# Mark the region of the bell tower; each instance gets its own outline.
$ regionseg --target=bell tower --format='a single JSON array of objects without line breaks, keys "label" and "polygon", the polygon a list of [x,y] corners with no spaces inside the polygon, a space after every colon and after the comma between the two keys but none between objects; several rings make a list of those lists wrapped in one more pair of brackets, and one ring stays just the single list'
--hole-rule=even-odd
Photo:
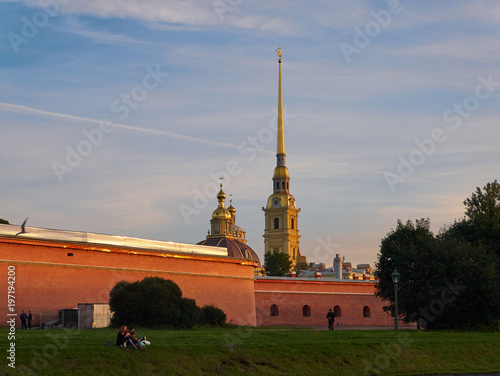
[{"label": "bell tower", "polygon": [[288,169],[285,163],[285,155],[284,128],[283,113],[282,90],[281,67],[282,58],[281,47],[276,50],[279,57],[279,74],[278,107],[277,140],[277,158],[273,176],[273,192],[268,198],[266,207],[262,208],[265,213],[265,231],[264,236],[265,252],[283,252],[288,254],[294,265],[307,259],[300,254],[300,237],[298,229],[298,214],[302,209],[297,209],[294,197],[290,194],[289,187],[289,183],[290,179]]}]

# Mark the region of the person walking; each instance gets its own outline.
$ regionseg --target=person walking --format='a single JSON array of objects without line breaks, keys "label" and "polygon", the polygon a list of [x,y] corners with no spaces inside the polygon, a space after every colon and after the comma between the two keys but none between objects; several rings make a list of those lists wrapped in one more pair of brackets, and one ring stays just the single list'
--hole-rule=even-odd
[{"label": "person walking", "polygon": [[328,326],[329,330],[334,330],[334,323],[335,315],[332,311],[332,309],[329,309],[329,313],[328,311],[326,318],[328,319]]}]

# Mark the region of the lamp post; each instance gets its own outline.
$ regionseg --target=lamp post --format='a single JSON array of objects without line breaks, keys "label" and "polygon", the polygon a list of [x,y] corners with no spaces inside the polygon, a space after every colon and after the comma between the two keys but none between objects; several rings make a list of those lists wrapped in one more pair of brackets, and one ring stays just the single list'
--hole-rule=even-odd
[{"label": "lamp post", "polygon": [[399,319],[398,310],[398,301],[397,290],[398,284],[400,280],[400,274],[398,273],[396,267],[391,275],[394,284],[395,300],[395,304],[394,329],[398,331],[398,323]]}]

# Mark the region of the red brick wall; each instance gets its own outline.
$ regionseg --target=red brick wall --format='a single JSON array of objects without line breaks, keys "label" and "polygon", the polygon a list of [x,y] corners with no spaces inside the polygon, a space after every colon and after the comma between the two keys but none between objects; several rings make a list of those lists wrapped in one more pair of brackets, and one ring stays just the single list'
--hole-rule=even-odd
[{"label": "red brick wall", "polygon": [[[393,324],[393,319],[382,310],[383,302],[374,296],[374,282],[362,281],[345,281],[307,280],[291,278],[256,278],[255,283],[255,291],[257,326],[279,326],[283,325],[304,326],[328,326],[326,317],[328,310],[340,306],[342,316],[335,319],[335,325],[356,326],[387,326]],[[270,309],[272,305],[277,305],[279,312],[279,316],[270,316]],[[303,309],[304,305],[309,305],[311,317],[303,317]],[[370,310],[370,318],[363,317],[363,309],[366,305]]]},{"label": "red brick wall", "polygon": [[[241,260],[210,256],[172,254],[168,257],[159,257],[158,253],[142,254],[129,254],[130,250],[117,247],[109,247],[110,252],[104,252],[103,248],[91,250],[88,245],[57,242],[46,242],[0,237],[0,286],[7,292],[8,265],[16,266],[16,313],[31,310],[34,315],[34,326],[39,325],[40,312],[51,312],[56,319],[58,309],[74,308],[80,303],[107,303],[110,289],[120,280],[135,281],[148,276],[157,276],[172,280],[179,285],[185,297],[195,299],[198,305],[213,304],[226,312],[228,321],[240,325],[259,326],[282,325],[313,326],[327,326],[326,313],[337,305],[341,307],[342,317],[336,317],[336,323],[343,325],[369,326],[392,325],[393,321],[382,309],[383,302],[374,296],[374,282],[364,281],[343,281],[309,280],[286,278],[258,278],[254,281],[254,265]],[[0,315],[7,317],[6,293],[4,293],[5,304],[0,304]],[[278,307],[280,316],[270,317],[270,308],[275,303]],[[311,317],[303,317],[303,305],[309,305]],[[370,318],[363,317],[363,309],[367,305],[370,310]]]},{"label": "red brick wall", "polygon": [[[243,325],[255,325],[255,297],[253,289],[254,266],[241,260],[220,257],[177,254],[178,257],[161,257],[148,255],[116,253],[122,251],[118,248],[108,247],[112,252],[81,249],[88,246],[71,245],[70,243],[42,242],[18,240],[12,239],[0,239],[0,274],[2,291],[7,291],[7,274],[9,265],[14,265],[16,269],[16,313],[20,315],[22,308],[26,311],[31,310],[34,316],[33,326],[39,325],[40,312],[53,312],[56,318],[58,309],[75,308],[78,303],[107,303],[110,289],[120,280],[134,281],[142,279],[147,276],[156,276],[172,280],[180,286],[184,297],[195,299],[198,305],[212,304],[220,308],[226,313],[228,321]],[[7,314],[6,293],[4,293],[5,304],[0,304],[0,315],[5,318]]]}]

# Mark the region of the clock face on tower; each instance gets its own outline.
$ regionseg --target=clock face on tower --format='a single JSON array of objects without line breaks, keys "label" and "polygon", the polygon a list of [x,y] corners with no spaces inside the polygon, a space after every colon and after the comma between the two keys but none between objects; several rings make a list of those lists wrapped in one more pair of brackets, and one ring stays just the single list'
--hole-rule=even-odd
[{"label": "clock face on tower", "polygon": [[280,199],[278,198],[274,198],[272,201],[272,207],[280,207]]}]

